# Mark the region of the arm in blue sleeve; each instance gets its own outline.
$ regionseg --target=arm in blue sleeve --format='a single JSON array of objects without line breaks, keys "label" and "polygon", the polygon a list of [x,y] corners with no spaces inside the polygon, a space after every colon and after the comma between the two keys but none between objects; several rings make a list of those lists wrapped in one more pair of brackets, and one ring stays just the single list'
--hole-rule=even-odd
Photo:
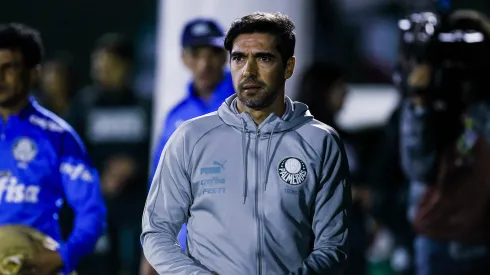
[{"label": "arm in blue sleeve", "polygon": [[403,102],[400,125],[400,152],[402,169],[407,178],[411,181],[426,182],[430,181],[434,178],[436,173],[437,157],[436,137],[435,132],[437,127],[434,126],[435,118],[434,120],[435,113],[433,109],[429,108],[415,108],[409,101]]},{"label": "arm in blue sleeve", "polygon": [[316,274],[335,275],[343,274],[347,263],[348,213],[351,207],[351,189],[347,181],[349,174],[349,167],[344,147],[337,134],[333,133],[331,138],[327,140],[325,155],[321,161],[323,162],[318,192],[315,201],[312,223],[312,229],[315,236],[313,251],[303,262],[302,266],[295,270],[289,273],[289,275],[312,275]]},{"label": "arm in blue sleeve", "polygon": [[61,159],[60,168],[60,174],[67,201],[74,211],[75,215],[73,230],[67,241],[60,245],[59,252],[63,261],[63,272],[68,273],[75,269],[80,258],[92,252],[98,239],[104,232],[106,221],[106,210],[103,198],[101,193],[98,173],[91,163],[84,147],[82,143],[75,134],[66,132]]}]

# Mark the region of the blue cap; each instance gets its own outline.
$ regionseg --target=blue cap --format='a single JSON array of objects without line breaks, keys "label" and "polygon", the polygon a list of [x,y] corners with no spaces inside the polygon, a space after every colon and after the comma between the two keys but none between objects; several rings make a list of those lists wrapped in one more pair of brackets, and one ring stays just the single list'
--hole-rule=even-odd
[{"label": "blue cap", "polygon": [[191,21],[187,23],[182,34],[182,39],[181,43],[183,48],[189,47],[208,46],[223,48],[224,46],[224,33],[222,29],[214,20],[208,19],[199,18]]}]

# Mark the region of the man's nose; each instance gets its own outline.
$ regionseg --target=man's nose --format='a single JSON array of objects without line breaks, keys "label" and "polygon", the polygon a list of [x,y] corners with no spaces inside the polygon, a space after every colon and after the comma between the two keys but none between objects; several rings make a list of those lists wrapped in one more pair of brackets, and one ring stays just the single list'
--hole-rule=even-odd
[{"label": "man's nose", "polygon": [[210,65],[210,59],[208,58],[200,58],[199,60],[198,58],[197,67],[201,70],[203,70],[209,67]]},{"label": "man's nose", "polygon": [[256,76],[257,74],[257,65],[254,61],[249,59],[244,67],[243,71],[243,75],[247,77],[252,76]]}]

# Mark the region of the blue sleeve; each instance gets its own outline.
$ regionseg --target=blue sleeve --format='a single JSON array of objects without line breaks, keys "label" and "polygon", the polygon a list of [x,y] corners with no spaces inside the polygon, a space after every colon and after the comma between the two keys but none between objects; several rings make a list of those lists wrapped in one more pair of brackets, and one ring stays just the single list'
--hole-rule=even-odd
[{"label": "blue sleeve", "polygon": [[88,254],[94,250],[97,241],[103,233],[106,223],[106,209],[100,188],[99,175],[89,159],[87,152],[79,138],[73,133],[67,132],[63,139],[63,146],[61,155],[60,170],[61,179],[67,201],[74,211],[75,215],[74,226],[72,232],[67,241],[61,244],[59,250],[64,265],[63,272],[66,274],[74,270],[78,263],[80,258]]}]

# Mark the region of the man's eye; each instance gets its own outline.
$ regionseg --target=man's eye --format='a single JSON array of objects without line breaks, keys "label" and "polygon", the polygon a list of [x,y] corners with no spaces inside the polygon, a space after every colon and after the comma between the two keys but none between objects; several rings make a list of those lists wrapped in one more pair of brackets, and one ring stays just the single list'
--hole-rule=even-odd
[{"label": "man's eye", "polygon": [[273,60],[269,57],[260,57],[259,60],[263,62],[269,62]]},{"label": "man's eye", "polygon": [[241,61],[243,58],[239,56],[233,56],[232,59],[234,61]]}]

